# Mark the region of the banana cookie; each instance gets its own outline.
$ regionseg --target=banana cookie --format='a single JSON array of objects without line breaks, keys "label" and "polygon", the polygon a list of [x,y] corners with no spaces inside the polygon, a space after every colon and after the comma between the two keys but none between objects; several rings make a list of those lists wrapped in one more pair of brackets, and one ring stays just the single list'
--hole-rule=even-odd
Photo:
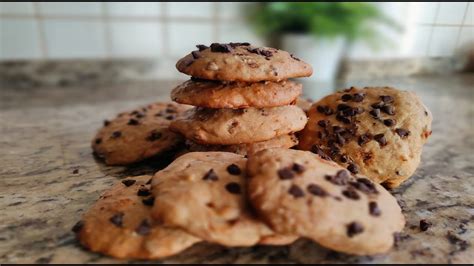
[{"label": "banana cookie", "polygon": [[186,104],[203,107],[214,108],[234,108],[257,107],[271,107],[292,104],[302,92],[302,85],[291,81],[271,82],[267,81],[263,82],[250,83],[240,82],[231,82],[211,81],[192,79],[176,87],[171,93],[172,100],[182,104]]},{"label": "banana cookie", "polygon": [[182,118],[177,119],[170,124],[170,129],[182,134],[188,139],[201,144],[206,144],[229,145],[265,141],[303,129],[307,121],[306,115],[302,109],[296,106],[293,105],[267,108],[227,109],[212,109],[199,107],[188,110]]},{"label": "banana cookie", "polygon": [[403,91],[388,87],[375,87],[357,88],[353,87],[346,90],[329,95],[314,104],[308,113],[309,120],[305,128],[299,135],[300,139],[299,148],[305,150],[310,150],[320,155],[324,158],[333,160],[345,167],[353,173],[360,173],[367,176],[377,183],[382,183],[388,187],[396,187],[413,174],[419,164],[423,146],[431,133],[432,115],[415,93],[407,91]]},{"label": "banana cookie", "polygon": [[98,132],[92,141],[92,147],[95,153],[100,157],[104,159],[106,164],[111,165],[125,165],[133,163],[173,149],[184,142],[184,138],[179,134],[173,132],[168,129],[169,124],[178,117],[186,110],[190,108],[189,106],[172,103],[154,103],[129,112],[120,113],[115,119],[104,121],[104,125]]},{"label": "banana cookie", "polygon": [[92,251],[109,255],[118,258],[149,259],[155,259],[173,255],[179,253],[194,244],[202,240],[186,233],[179,229],[164,227],[151,219],[151,210],[154,198],[149,193],[150,186],[146,183],[151,180],[151,176],[137,176],[125,179],[105,192],[95,204],[83,215],[82,220],[72,228],[81,244]]},{"label": "banana cookie", "polygon": [[328,161],[313,153],[306,151],[283,149],[266,149],[248,157],[247,169],[249,177],[248,188],[248,196],[250,201],[260,215],[271,227],[274,231],[283,234],[294,234],[309,238],[328,248],[347,253],[361,255],[367,255],[387,252],[394,243],[394,233],[401,231],[404,226],[404,218],[396,199],[381,186],[362,176],[355,176],[334,162]]},{"label": "banana cookie", "polygon": [[198,78],[210,80],[253,82],[266,81],[273,81],[278,82],[289,78],[306,77],[312,75],[312,69],[310,65],[295,57],[287,52],[273,48],[267,47],[255,47],[247,43],[230,43],[226,44],[212,43],[209,47],[202,45],[197,45],[198,50],[193,51],[177,62],[176,67],[182,73]]},{"label": "banana cookie", "polygon": [[152,182],[152,190],[155,200],[152,212],[153,217],[161,220],[167,225],[179,227],[194,235],[207,241],[221,244],[227,246],[251,246],[258,243],[273,244],[292,243],[297,237],[277,236],[263,223],[255,217],[248,205],[246,198],[246,160],[243,156],[232,153],[222,152],[194,152],[183,155],[177,159],[166,168],[154,175]]}]

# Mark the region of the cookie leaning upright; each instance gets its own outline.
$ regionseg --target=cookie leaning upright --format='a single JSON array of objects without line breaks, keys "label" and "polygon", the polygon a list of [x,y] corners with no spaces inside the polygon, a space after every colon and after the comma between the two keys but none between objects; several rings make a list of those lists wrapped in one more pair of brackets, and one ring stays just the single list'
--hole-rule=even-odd
[{"label": "cookie leaning upright", "polygon": [[347,90],[329,95],[314,104],[308,112],[309,120],[305,128],[300,134],[300,149],[313,151],[344,166],[352,172],[364,174],[377,183],[382,183],[389,187],[396,187],[413,174],[420,162],[422,147],[431,133],[432,116],[415,93],[407,91],[403,91],[388,87],[369,87],[361,89],[353,87]]},{"label": "cookie leaning upright", "polygon": [[248,196],[250,201],[260,215],[271,227],[274,231],[283,234],[295,234],[309,238],[328,248],[347,253],[361,255],[368,255],[386,252],[390,249],[394,241],[394,233],[401,231],[404,226],[404,218],[395,198],[381,186],[362,176],[353,176],[345,169],[333,162],[325,160],[319,156],[310,152],[284,149],[268,149],[249,156],[247,167],[249,177],[248,188]]}]

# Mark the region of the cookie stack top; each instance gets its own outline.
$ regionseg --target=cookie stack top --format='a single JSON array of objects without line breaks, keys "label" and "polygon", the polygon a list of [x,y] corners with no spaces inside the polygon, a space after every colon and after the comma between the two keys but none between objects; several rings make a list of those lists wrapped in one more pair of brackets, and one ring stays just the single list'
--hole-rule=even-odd
[{"label": "cookie stack top", "polygon": [[197,45],[198,50],[193,51],[178,61],[176,66],[179,71],[192,77],[171,92],[171,98],[179,103],[197,106],[189,111],[187,116],[172,123],[169,128],[182,134],[188,139],[198,144],[211,145],[238,145],[268,141],[301,130],[306,123],[306,117],[304,111],[293,105],[302,91],[302,85],[287,79],[312,75],[311,66],[285,51],[267,47],[255,47],[247,43],[230,43],[226,44],[214,43],[209,46]]}]

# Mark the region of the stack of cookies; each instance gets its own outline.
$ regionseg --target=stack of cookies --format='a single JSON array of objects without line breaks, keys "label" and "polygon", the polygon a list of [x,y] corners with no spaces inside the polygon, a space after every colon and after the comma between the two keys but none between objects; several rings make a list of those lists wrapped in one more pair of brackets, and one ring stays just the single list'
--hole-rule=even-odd
[{"label": "stack of cookies", "polygon": [[278,147],[289,148],[297,144],[297,139],[293,133],[303,129],[307,121],[305,112],[294,104],[302,91],[302,85],[287,79],[299,77],[306,77],[312,74],[311,66],[290,54],[281,50],[265,47],[256,48],[247,43],[234,43],[224,44],[214,43],[209,47],[202,45],[197,45],[198,50],[192,52],[178,61],[176,66],[179,71],[191,76],[191,79],[176,87],[171,94],[171,98],[178,103],[197,106],[187,111],[183,118],[173,121],[170,125],[170,129],[183,135],[188,141],[188,147],[190,151],[227,151],[247,155],[266,148]]}]

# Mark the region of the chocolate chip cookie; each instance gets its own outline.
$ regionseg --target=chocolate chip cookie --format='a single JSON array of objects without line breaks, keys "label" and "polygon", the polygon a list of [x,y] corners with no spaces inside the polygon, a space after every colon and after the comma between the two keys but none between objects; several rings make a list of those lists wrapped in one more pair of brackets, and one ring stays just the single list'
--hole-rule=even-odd
[{"label": "chocolate chip cookie", "polygon": [[342,165],[352,172],[364,174],[377,183],[382,183],[388,187],[396,187],[413,174],[419,164],[423,146],[431,133],[432,115],[414,92],[403,91],[388,87],[377,87],[357,88],[353,87],[344,91],[335,93],[325,97],[314,104],[308,113],[309,120],[305,128],[299,136],[300,140],[299,149],[310,150],[327,159],[333,160]]},{"label": "chocolate chip cookie", "polygon": [[202,79],[228,81],[256,82],[263,81],[273,81],[278,82],[289,78],[306,77],[312,75],[312,69],[310,65],[306,63],[285,51],[267,47],[255,47],[247,43],[230,43],[226,44],[214,43],[208,47],[204,45],[197,45],[198,50],[193,51],[177,62],[176,66],[179,71],[185,74]]},{"label": "chocolate chip cookie", "polygon": [[271,227],[274,231],[283,234],[294,234],[309,238],[328,248],[347,253],[361,255],[367,255],[387,252],[393,244],[394,238],[394,233],[402,230],[404,226],[404,218],[395,198],[381,186],[360,175],[354,176],[347,170],[333,162],[322,159],[319,155],[310,152],[286,149],[268,149],[249,156],[247,167],[249,177],[248,190],[248,196],[250,201],[260,215]]},{"label": "chocolate chip cookie", "polygon": [[181,118],[177,119],[170,124],[170,129],[182,134],[187,138],[197,143],[204,144],[230,145],[265,141],[303,129],[307,120],[306,114],[298,106],[284,106],[268,108],[225,109],[194,108],[187,111],[185,115]]},{"label": "chocolate chip cookie", "polygon": [[151,211],[154,200],[150,192],[150,186],[146,183],[151,180],[151,176],[138,176],[124,179],[105,192],[95,204],[83,215],[82,220],[72,228],[82,245],[92,251],[101,253],[118,258],[151,259],[155,259],[173,255],[182,251],[201,240],[179,229],[166,227],[154,221],[151,217]]},{"label": "chocolate chip cookie", "polygon": [[104,159],[106,164],[111,165],[125,165],[133,163],[173,149],[184,142],[184,138],[179,134],[172,132],[168,129],[169,124],[178,117],[186,110],[190,108],[189,106],[172,103],[154,103],[146,106],[140,107],[133,111],[120,113],[117,117],[112,120],[105,120],[103,126],[98,132],[92,141],[92,147],[95,153],[100,157]]},{"label": "chocolate chip cookie", "polygon": [[185,154],[177,159],[166,168],[154,175],[152,182],[152,191],[155,198],[152,217],[162,220],[166,225],[178,227],[204,240],[228,246],[251,246],[261,242],[269,242],[280,245],[282,241],[293,241],[297,238],[280,237],[274,238],[275,234],[266,225],[256,218],[249,207],[246,198],[246,160],[243,156],[232,153],[222,152],[195,152]]}]

